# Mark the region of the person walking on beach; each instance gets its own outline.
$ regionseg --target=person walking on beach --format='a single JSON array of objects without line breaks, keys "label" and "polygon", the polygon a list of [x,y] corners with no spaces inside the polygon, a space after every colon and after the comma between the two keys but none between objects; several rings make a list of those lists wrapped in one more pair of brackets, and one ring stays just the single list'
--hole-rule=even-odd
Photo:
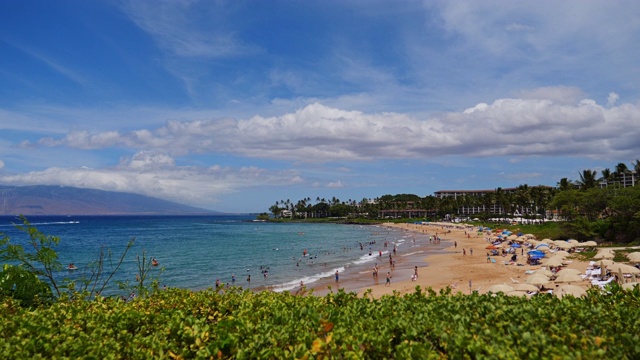
[{"label": "person walking on beach", "polygon": [[418,277],[418,268],[416,265],[414,268],[414,274],[416,281]]},{"label": "person walking on beach", "polygon": [[391,276],[390,272],[387,272],[386,282],[385,286],[390,286]]},{"label": "person walking on beach", "polygon": [[454,248],[457,248],[457,241],[454,241]]},{"label": "person walking on beach", "polygon": [[473,250],[474,249],[470,248],[470,256],[474,255],[473,254]]},{"label": "person walking on beach", "polygon": [[463,256],[466,256],[466,251],[463,247],[462,252],[463,252]]}]

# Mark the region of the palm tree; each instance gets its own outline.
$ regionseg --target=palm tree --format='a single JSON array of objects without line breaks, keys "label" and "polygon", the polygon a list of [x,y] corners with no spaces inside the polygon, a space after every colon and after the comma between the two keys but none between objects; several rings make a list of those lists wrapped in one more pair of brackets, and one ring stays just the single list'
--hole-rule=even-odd
[{"label": "palm tree", "polygon": [[610,169],[608,168],[605,169],[601,171],[602,176],[601,180],[605,183],[605,186],[608,186],[608,182],[612,179],[612,174]]},{"label": "palm tree", "polygon": [[531,199],[531,190],[526,183],[525,185],[519,185],[516,190],[515,197],[516,208],[519,208],[521,216],[523,216],[527,213],[530,213],[532,208]]},{"label": "palm tree", "polygon": [[629,172],[629,170],[625,163],[619,163],[616,165],[616,169],[614,175],[617,181],[622,181],[622,187],[625,187],[626,183],[626,177]]},{"label": "palm tree", "polygon": [[597,172],[594,170],[583,170],[581,174],[579,172],[580,180],[575,183],[583,190],[586,190],[591,188],[595,188],[597,184],[597,177],[596,179]]},{"label": "palm tree", "polygon": [[573,186],[572,182],[566,178],[561,178],[557,185],[560,191],[570,190]]}]

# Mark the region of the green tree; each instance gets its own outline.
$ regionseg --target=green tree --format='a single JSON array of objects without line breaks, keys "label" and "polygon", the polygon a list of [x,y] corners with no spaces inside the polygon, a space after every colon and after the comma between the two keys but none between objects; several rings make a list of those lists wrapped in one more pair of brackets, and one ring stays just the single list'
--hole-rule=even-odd
[{"label": "green tree", "polygon": [[597,186],[597,172],[594,170],[584,170],[578,175],[580,176],[580,180],[575,183],[583,190],[594,188]]},{"label": "green tree", "polygon": [[640,240],[640,187],[636,186],[622,189],[619,189],[617,196],[613,197],[609,203],[612,214],[610,218],[616,242],[628,242]]},{"label": "green tree", "polygon": [[562,191],[564,191],[569,190],[573,188],[573,185],[571,181],[566,178],[561,178],[557,185],[559,190]]}]

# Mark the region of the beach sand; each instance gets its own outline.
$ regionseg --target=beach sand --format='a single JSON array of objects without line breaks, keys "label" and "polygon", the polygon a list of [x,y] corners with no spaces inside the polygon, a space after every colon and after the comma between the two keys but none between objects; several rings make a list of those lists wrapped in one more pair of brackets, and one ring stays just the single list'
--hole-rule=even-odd
[{"label": "beach sand", "polygon": [[[440,225],[434,222],[427,225],[405,223],[401,224],[385,223],[385,227],[391,227],[421,235],[438,235],[443,241],[439,244],[431,244],[425,240],[421,240],[421,244],[406,251],[414,254],[403,257],[402,253],[398,253],[395,271],[391,270],[387,261],[381,261],[379,275],[377,282],[370,271],[353,274],[341,274],[340,280],[337,284],[333,281],[323,281],[313,284],[314,293],[321,296],[329,292],[341,288],[348,292],[356,292],[361,295],[370,289],[371,295],[375,298],[395,293],[402,294],[414,292],[417,285],[423,289],[430,288],[437,292],[442,289],[451,288],[453,293],[461,292],[468,295],[472,290],[484,294],[492,285],[503,284],[513,286],[526,281],[526,270],[537,270],[543,268],[545,264],[536,266],[526,265],[526,255],[522,257],[518,251],[518,262],[525,266],[505,265],[509,258],[501,256],[494,256],[495,262],[488,262],[486,246],[490,244],[485,239],[486,235],[478,234],[473,227],[466,228],[462,225]],[[577,269],[584,273],[588,264],[574,259],[565,268]],[[393,275],[390,286],[385,285],[388,270]],[[418,266],[418,279],[414,282],[411,278],[415,267]],[[588,280],[581,283],[573,283],[587,289],[590,285]],[[467,254],[463,256],[463,248]],[[550,283],[550,287],[556,286]]]}]

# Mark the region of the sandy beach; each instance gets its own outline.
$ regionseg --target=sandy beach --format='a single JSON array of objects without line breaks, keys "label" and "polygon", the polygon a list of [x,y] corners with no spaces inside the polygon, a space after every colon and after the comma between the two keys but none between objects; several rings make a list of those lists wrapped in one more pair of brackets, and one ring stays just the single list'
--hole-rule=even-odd
[{"label": "sandy beach", "polygon": [[[404,223],[400,224],[386,223],[382,226],[423,235],[437,236],[441,238],[441,244],[434,244],[421,239],[422,244],[411,249],[409,256],[403,257],[402,253],[398,253],[395,270],[391,268],[387,262],[381,261],[378,279],[373,278],[371,272],[359,274],[343,274],[338,283],[327,281],[313,285],[314,293],[321,295],[340,287],[349,292],[355,291],[362,295],[370,288],[372,296],[376,298],[396,292],[402,294],[413,292],[418,285],[423,289],[430,288],[436,291],[450,287],[454,293],[461,292],[467,294],[474,290],[485,294],[492,285],[503,284],[513,286],[525,282],[527,276],[526,271],[542,269],[544,265],[531,266],[526,264],[526,249],[524,257],[518,252],[518,263],[526,265],[520,266],[514,263],[507,265],[509,258],[505,256],[493,256],[494,262],[488,261],[486,248],[489,244],[484,234],[478,234],[476,228],[456,224],[442,225],[437,223],[421,224]],[[589,263],[573,259],[564,268],[572,268],[584,273]],[[588,281],[573,284],[587,289],[590,285]],[[418,280],[411,280],[416,265],[418,269]],[[387,271],[391,273],[391,284],[386,286]]]}]

